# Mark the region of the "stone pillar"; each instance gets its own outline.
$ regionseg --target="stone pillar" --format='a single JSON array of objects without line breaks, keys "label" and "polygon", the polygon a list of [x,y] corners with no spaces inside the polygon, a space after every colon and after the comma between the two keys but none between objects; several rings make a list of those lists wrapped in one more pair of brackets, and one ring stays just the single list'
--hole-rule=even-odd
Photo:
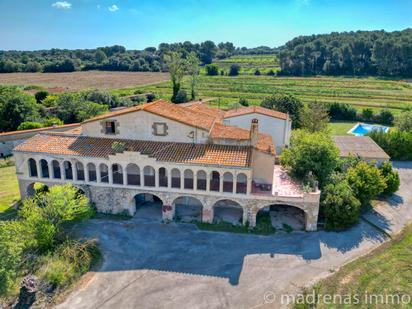
[{"label": "stone pillar", "polygon": [[141,186],[145,185],[143,183],[143,169],[141,170],[139,170],[139,176],[140,186]]},{"label": "stone pillar", "polygon": [[210,173],[207,173],[206,176],[206,192],[209,192],[210,190]]},{"label": "stone pillar", "polygon": [[40,160],[36,160],[36,161],[37,177],[40,178],[42,177],[42,173],[41,169]]},{"label": "stone pillar", "polygon": [[180,170],[180,189],[184,189],[184,172],[183,174]]},{"label": "stone pillar", "polygon": [[243,215],[242,220],[243,225],[247,225],[246,224],[249,220],[248,221],[249,217],[249,211],[247,207],[243,206],[242,207],[243,211]]},{"label": "stone pillar", "polygon": [[196,191],[197,191],[197,171],[194,171],[193,174],[193,190]]},{"label": "stone pillar", "polygon": [[214,214],[213,207],[208,205],[203,205],[202,210],[202,222],[207,223],[213,223]]},{"label": "stone pillar", "polygon": [[172,187],[172,182],[171,171],[169,168],[167,171],[167,187],[170,188]]},{"label": "stone pillar", "polygon": [[159,169],[155,170],[155,187],[158,188],[159,188],[160,184],[160,176]]},{"label": "stone pillar", "polygon": [[318,213],[313,211],[305,211],[305,230],[308,231],[316,231],[317,229]]},{"label": "stone pillar", "polygon": [[252,179],[248,177],[247,180],[247,194],[251,194],[252,190]]},{"label": "stone pillar", "polygon": [[72,162],[72,167],[73,181],[77,181],[78,176],[77,171],[76,162]]},{"label": "stone pillar", "polygon": [[253,209],[249,209],[248,214],[248,218],[249,226],[250,228],[254,228],[256,225],[256,219],[257,213],[258,211]]},{"label": "stone pillar", "polygon": [[233,185],[232,192],[234,194],[236,194],[237,177],[234,177],[232,180],[232,187]]},{"label": "stone pillar", "polygon": [[85,164],[84,167],[84,173],[85,181],[86,183],[90,182],[89,175],[89,173],[87,164]]},{"label": "stone pillar", "polygon": [[163,222],[169,222],[174,220],[175,212],[175,205],[171,204],[173,205],[164,204],[162,207],[162,216]]},{"label": "stone pillar", "polygon": [[113,176],[112,165],[109,165],[108,170],[108,176],[109,184],[113,184]]},{"label": "stone pillar", "polygon": [[224,179],[223,174],[219,174],[219,192],[222,193],[223,193],[223,187]]},{"label": "stone pillar", "polygon": [[123,168],[123,185],[127,185],[127,175],[126,168]]},{"label": "stone pillar", "polygon": [[101,183],[101,177],[100,168],[100,164],[97,164],[96,169],[96,181],[97,183]]}]

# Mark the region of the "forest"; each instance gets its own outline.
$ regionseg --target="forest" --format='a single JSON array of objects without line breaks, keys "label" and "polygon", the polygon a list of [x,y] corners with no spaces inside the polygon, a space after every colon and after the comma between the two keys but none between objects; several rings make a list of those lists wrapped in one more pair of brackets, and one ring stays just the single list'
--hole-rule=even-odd
[{"label": "forest", "polygon": [[236,55],[273,54],[276,50],[265,46],[249,49],[245,47],[240,48],[235,46],[229,42],[216,44],[211,41],[206,41],[199,44],[187,41],[182,43],[162,43],[157,47],[148,47],[143,50],[126,50],[125,47],[117,45],[106,47],[101,47],[94,49],[79,49],[75,50],[59,49],[32,51],[0,51],[0,73],[27,72],[66,72],[96,70],[115,71],[166,72],[168,70],[164,60],[164,55],[176,51],[181,53],[184,57],[191,52],[195,52],[203,65],[209,64],[215,59],[221,59]]},{"label": "forest", "polygon": [[288,42],[282,47],[279,56],[279,63],[281,67],[281,74],[295,76],[322,75],[354,75],[358,76],[367,75],[395,77],[412,77],[412,29],[406,29],[402,31],[387,32],[383,31],[367,31],[347,32],[339,33],[335,32],[323,35],[300,36]]}]

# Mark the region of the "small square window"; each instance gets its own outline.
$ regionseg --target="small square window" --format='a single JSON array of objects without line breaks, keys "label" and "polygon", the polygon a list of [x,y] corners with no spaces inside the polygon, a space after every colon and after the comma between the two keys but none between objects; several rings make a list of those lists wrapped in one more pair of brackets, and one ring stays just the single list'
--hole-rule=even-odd
[{"label": "small square window", "polygon": [[109,121],[105,122],[105,133],[108,134],[115,134],[116,132],[116,126],[115,121]]},{"label": "small square window", "polygon": [[154,123],[152,127],[153,127],[153,134],[157,136],[166,136],[168,134],[167,131],[168,128],[166,123]]}]

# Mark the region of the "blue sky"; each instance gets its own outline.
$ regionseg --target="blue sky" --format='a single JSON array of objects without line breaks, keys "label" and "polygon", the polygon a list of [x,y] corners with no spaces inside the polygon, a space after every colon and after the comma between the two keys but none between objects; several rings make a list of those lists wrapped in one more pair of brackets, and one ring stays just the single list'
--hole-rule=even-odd
[{"label": "blue sky", "polygon": [[365,30],[401,30],[412,26],[412,0],[248,0],[136,0],[109,0],[0,0],[0,50],[14,49],[23,50],[58,48],[90,48],[118,44],[130,49],[141,49],[148,46],[157,46],[162,42],[181,42],[187,40],[198,42],[210,39],[216,42],[231,41],[237,46],[255,47],[260,45],[279,46],[296,36],[336,31]]}]

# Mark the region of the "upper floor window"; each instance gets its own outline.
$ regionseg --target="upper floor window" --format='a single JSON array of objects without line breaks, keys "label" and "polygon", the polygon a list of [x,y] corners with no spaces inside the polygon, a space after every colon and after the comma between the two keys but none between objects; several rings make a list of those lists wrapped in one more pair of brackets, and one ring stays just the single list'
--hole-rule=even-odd
[{"label": "upper floor window", "polygon": [[116,125],[115,121],[106,121],[105,124],[105,133],[108,134],[115,134],[116,132]]},{"label": "upper floor window", "polygon": [[160,136],[164,136],[168,135],[168,131],[167,133],[168,127],[166,123],[155,122],[152,127],[153,129],[153,135]]}]

